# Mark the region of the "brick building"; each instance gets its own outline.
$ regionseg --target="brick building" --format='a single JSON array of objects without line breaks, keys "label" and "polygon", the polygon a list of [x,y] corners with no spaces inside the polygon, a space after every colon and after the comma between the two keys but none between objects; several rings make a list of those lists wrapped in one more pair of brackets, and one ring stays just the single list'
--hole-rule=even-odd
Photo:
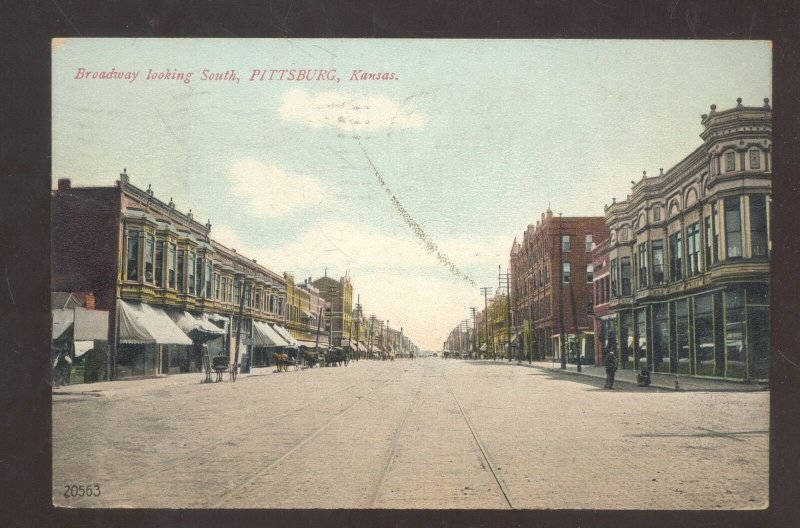
[{"label": "brick building", "polygon": [[604,351],[610,346],[615,348],[615,317],[610,310],[609,303],[611,294],[610,289],[610,238],[597,242],[592,251],[592,261],[594,278],[593,285],[594,344],[594,364],[602,364]]},{"label": "brick building", "polygon": [[606,207],[605,218],[610,234],[609,258],[611,279],[607,333],[615,344],[621,368],[649,368],[658,372],[737,379],[767,380],[769,367],[769,313],[770,203],[772,168],[771,108],[766,98],[763,106],[745,107],[739,98],[736,107],[718,112],[713,104],[710,113],[701,117],[703,143],[668,171],[634,182],[629,198]]},{"label": "brick building", "polygon": [[595,240],[608,239],[608,231],[603,217],[555,217],[549,208],[534,225],[529,225],[524,233],[521,243],[515,240],[510,255],[512,326],[521,340],[520,347],[524,355],[531,354],[534,359],[552,358],[560,360],[562,343],[572,361],[577,353],[592,361],[594,347],[592,246]]},{"label": "brick building", "polygon": [[178,212],[171,198],[168,204],[155,197],[152,189],[143,190],[133,185],[124,172],[113,187],[72,187],[69,180],[61,179],[52,195],[52,291],[93,291],[97,309],[109,311],[109,371],[111,379],[186,371],[196,368],[203,346],[207,346],[211,355],[226,355],[233,363],[238,333],[239,358],[265,359],[264,350],[285,345],[275,330],[286,324],[284,277],[210,238],[212,223],[201,224],[189,213]]}]

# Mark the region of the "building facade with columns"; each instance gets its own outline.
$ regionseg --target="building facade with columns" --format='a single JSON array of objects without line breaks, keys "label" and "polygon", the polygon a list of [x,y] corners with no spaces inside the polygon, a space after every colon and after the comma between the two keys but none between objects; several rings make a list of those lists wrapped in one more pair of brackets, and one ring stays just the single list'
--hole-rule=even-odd
[{"label": "building facade with columns", "polygon": [[111,379],[164,374],[197,370],[206,346],[211,356],[228,356],[230,363],[252,357],[255,350],[284,344],[266,325],[285,325],[285,280],[281,275],[211,238],[212,223],[199,223],[192,214],[179,211],[171,199],[168,203],[157,198],[151,189],[144,190],[132,184],[127,173],[122,173],[113,187],[73,187],[68,179],[59,180],[57,189],[52,194],[52,273],[51,286],[53,291],[93,291],[98,309],[110,311],[109,337],[110,359],[109,371]]},{"label": "building facade with columns", "polygon": [[606,252],[610,268],[609,314],[601,318],[602,340],[616,350],[621,369],[646,367],[657,372],[745,380],[767,380],[769,371],[769,304],[770,214],[772,163],[771,108],[767,99],[762,106],[744,106],[739,98],[735,107],[719,112],[713,104],[710,113],[702,115],[702,144],[668,171],[633,182],[630,196],[605,208],[605,218],[610,234],[609,247],[597,250]]}]

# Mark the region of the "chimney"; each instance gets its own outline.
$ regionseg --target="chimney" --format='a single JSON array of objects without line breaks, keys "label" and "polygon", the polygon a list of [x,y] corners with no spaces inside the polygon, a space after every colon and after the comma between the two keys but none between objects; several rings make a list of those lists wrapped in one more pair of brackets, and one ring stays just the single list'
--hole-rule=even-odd
[{"label": "chimney", "polygon": [[94,310],[95,308],[95,298],[93,294],[94,293],[87,293],[85,301],[85,308],[88,310]]},{"label": "chimney", "polygon": [[68,178],[60,178],[57,183],[57,187],[59,191],[62,191],[71,189],[71,180]]}]

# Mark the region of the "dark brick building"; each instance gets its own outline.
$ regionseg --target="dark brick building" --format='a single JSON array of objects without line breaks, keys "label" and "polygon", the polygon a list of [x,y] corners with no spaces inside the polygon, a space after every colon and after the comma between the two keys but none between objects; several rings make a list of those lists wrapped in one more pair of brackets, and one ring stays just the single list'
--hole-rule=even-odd
[{"label": "dark brick building", "polygon": [[536,359],[560,358],[562,335],[566,335],[565,344],[570,343],[568,357],[574,358],[577,352],[591,361],[594,355],[593,288],[592,246],[595,241],[608,239],[608,231],[603,217],[555,217],[549,208],[534,225],[529,225],[524,234],[521,243],[515,239],[510,255],[511,297],[513,324],[519,337],[521,352]]}]

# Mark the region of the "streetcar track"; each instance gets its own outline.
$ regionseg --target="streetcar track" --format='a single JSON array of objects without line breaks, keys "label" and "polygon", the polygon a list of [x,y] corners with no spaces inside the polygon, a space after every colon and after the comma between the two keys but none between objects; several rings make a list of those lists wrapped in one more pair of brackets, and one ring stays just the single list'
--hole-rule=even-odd
[{"label": "streetcar track", "polygon": [[395,456],[397,447],[401,433],[408,418],[418,398],[421,391],[423,379],[426,376],[421,376],[416,390],[413,397],[406,408],[399,424],[394,433],[389,452],[387,456],[379,478],[377,484],[374,488],[369,500],[368,507],[373,508],[380,489],[385,481],[388,471]]},{"label": "streetcar track", "polygon": [[276,467],[284,460],[314,439],[342,416],[354,408],[368,397],[389,384],[393,380],[388,380],[360,397],[350,405],[336,413],[331,419],[301,440],[297,442],[287,451],[282,455],[265,466],[250,475],[247,479],[240,483],[236,484],[221,495],[217,497],[216,501],[208,506],[215,508],[219,507],[229,498],[236,493],[251,484],[257,479]]},{"label": "streetcar track", "polygon": [[514,505],[509,491],[504,481],[495,468],[496,467],[489,455],[488,451],[481,441],[457,398],[446,376],[443,373],[443,377],[451,395],[467,425],[488,467],[495,479],[507,503],[511,509],[516,509]]},{"label": "streetcar track", "polygon": [[[190,450],[169,460],[165,463],[149,471],[140,474],[118,483],[114,483],[115,492],[130,485],[150,477],[163,473],[190,461],[192,458],[205,451],[213,449],[221,445],[231,442],[235,437],[225,437]],[[310,402],[277,415],[269,415],[270,422],[262,422],[247,429],[243,430],[238,430],[235,434],[237,438],[247,437],[261,429],[268,428],[275,425],[275,422],[286,416],[307,408],[318,402]],[[355,383],[333,392],[322,400],[323,404],[329,401],[331,397],[362,384],[360,383]],[[86,497],[71,504],[76,507],[87,502],[93,497]]]}]

